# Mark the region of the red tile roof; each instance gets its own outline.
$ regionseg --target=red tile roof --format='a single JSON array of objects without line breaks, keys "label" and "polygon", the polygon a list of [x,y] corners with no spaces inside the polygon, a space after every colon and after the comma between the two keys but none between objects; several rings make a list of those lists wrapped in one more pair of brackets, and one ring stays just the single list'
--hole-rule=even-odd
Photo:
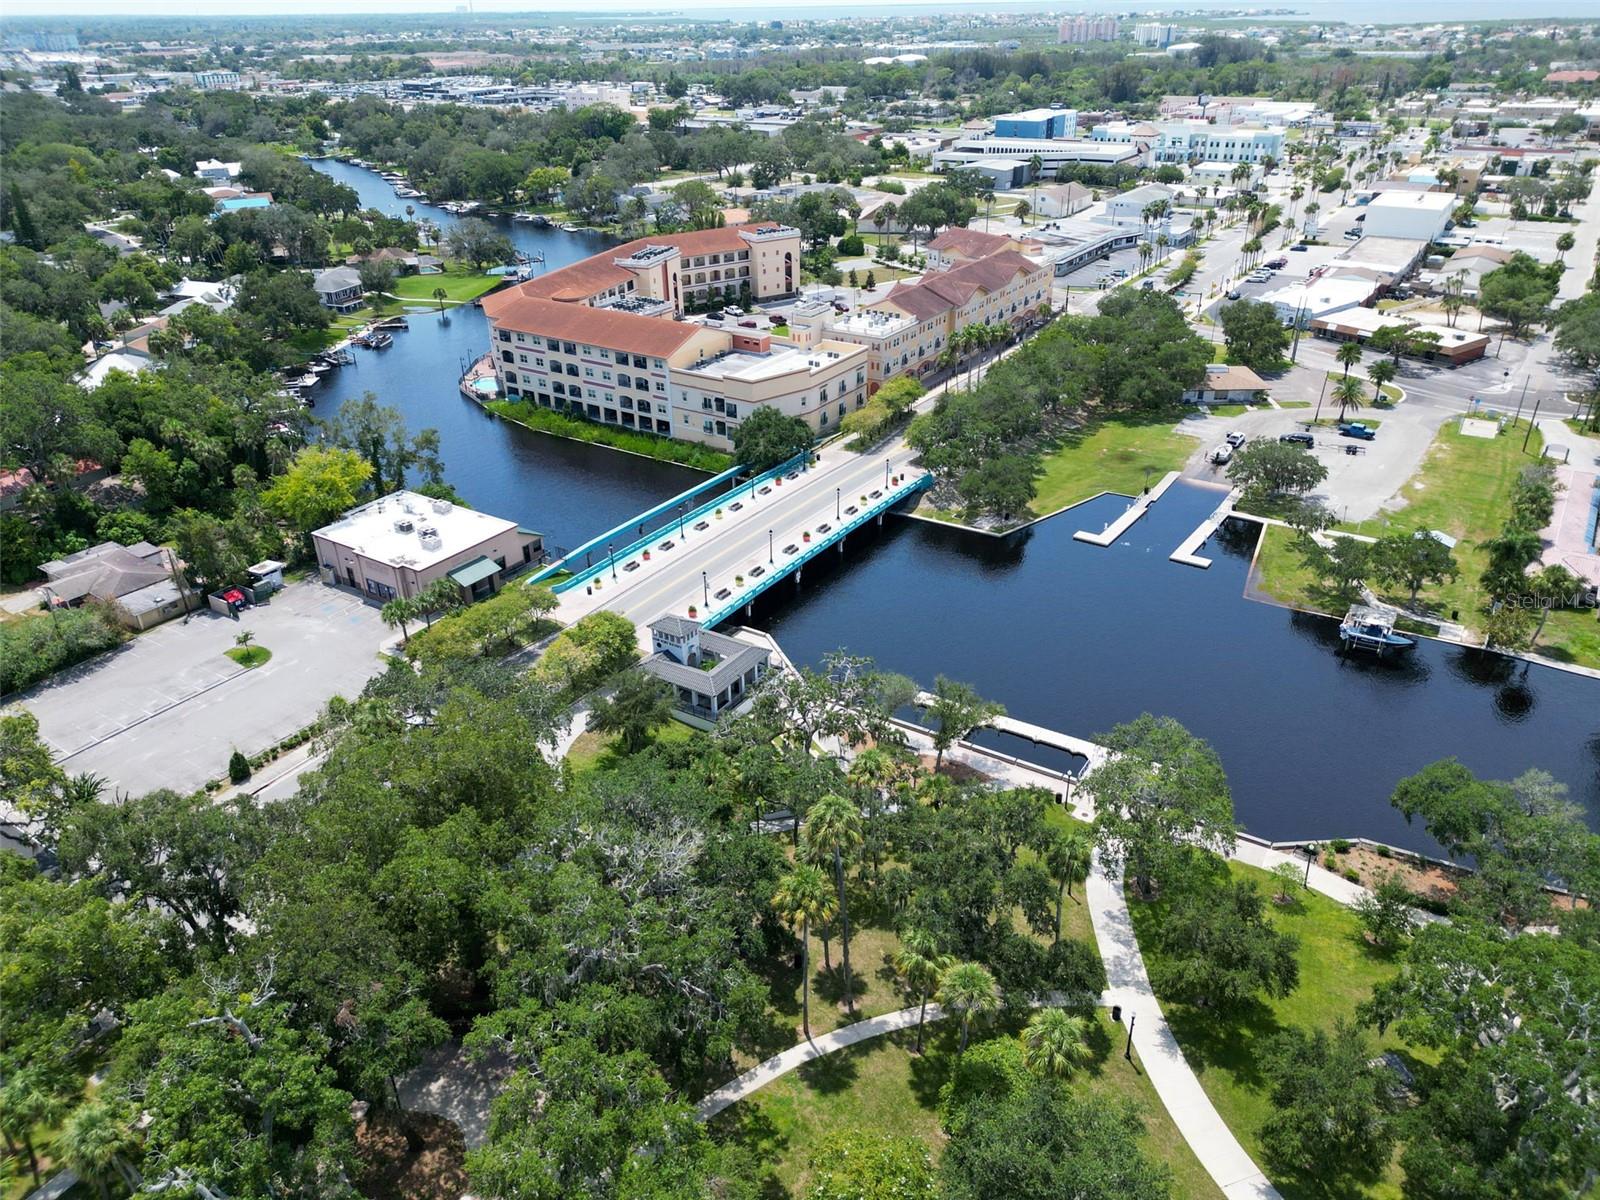
[{"label": "red tile roof", "polygon": [[672,354],[702,330],[701,326],[661,317],[642,316],[609,309],[570,304],[527,294],[513,289],[484,298],[484,311],[497,327],[661,357]]},{"label": "red tile roof", "polygon": [[927,274],[916,283],[898,285],[882,303],[894,305],[921,321],[967,303],[977,291],[994,292],[1004,287],[1019,274],[1025,274],[1044,269],[1016,251],[1002,251],[941,272]]},{"label": "red tile roof", "polygon": [[757,230],[778,228],[772,221],[739,224],[698,231],[653,235],[631,241],[530,281],[512,290],[560,301],[583,303],[594,295],[632,279],[634,273],[616,265],[614,260],[628,257],[650,246],[668,245],[677,247],[683,255],[733,252],[748,249],[749,245],[740,235],[740,230]]}]

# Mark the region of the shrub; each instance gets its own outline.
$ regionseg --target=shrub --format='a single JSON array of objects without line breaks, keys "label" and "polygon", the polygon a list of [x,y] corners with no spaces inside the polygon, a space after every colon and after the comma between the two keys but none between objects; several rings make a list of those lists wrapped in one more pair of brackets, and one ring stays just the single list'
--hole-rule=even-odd
[{"label": "shrub", "polygon": [[1349,839],[1335,838],[1330,840],[1329,845],[1332,851],[1336,854],[1343,854],[1349,852],[1352,847],[1352,843]]},{"label": "shrub", "polygon": [[904,184],[898,180],[880,178],[874,185],[874,189],[881,192],[897,195],[905,195],[907,190]]},{"label": "shrub", "polygon": [[81,608],[59,610],[46,617],[31,617],[0,626],[0,695],[16,691],[119,644],[129,636],[108,611],[99,605],[89,604]]},{"label": "shrub", "polygon": [[1376,853],[1379,857],[1386,858],[1392,857],[1392,850],[1386,845],[1380,845],[1376,847]]},{"label": "shrub", "polygon": [[852,233],[840,239],[837,245],[838,253],[843,256],[859,256],[865,253],[865,243],[859,234]]},{"label": "shrub", "polygon": [[1360,883],[1361,879],[1360,872],[1352,868],[1344,871],[1343,875],[1346,880],[1356,883]]},{"label": "shrub", "polygon": [[251,763],[241,751],[234,750],[229,761],[228,774],[230,782],[235,785],[242,784],[251,777],[252,771]]}]

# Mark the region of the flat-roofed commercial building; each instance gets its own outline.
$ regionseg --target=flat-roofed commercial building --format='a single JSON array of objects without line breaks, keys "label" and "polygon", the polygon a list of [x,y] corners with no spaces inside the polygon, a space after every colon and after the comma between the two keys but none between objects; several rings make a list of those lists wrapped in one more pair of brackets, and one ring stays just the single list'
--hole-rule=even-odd
[{"label": "flat-roofed commercial building", "polygon": [[[1040,162],[1039,175],[1053,178],[1061,166],[1080,163],[1108,167],[1125,163],[1136,165],[1141,158],[1142,149],[1129,145],[1082,139],[1044,139],[970,135],[957,140],[949,149],[936,152],[932,158],[933,169],[938,170],[980,167],[988,163],[1001,163],[1007,178],[1001,182],[1003,187],[1020,186],[1032,180],[1033,172],[1029,165],[1036,156]],[[1016,164],[1022,164],[1020,175]]]},{"label": "flat-roofed commercial building", "polygon": [[1401,315],[1387,314],[1371,308],[1353,307],[1310,321],[1310,329],[1316,336],[1330,340],[1367,342],[1372,336],[1385,327],[1400,326],[1435,335],[1438,342],[1418,357],[1430,362],[1443,362],[1453,367],[1484,357],[1490,342],[1489,335],[1432,323],[1420,323]]},{"label": "flat-roofed commercial building", "polygon": [[313,532],[312,538],[323,583],[358,589],[377,601],[413,597],[439,579],[452,579],[470,601],[483,598],[498,590],[505,577],[538,560],[543,550],[542,536],[512,521],[408,491],[398,491],[348,511],[337,521]]},{"label": "flat-roofed commercial building", "polygon": [[1443,191],[1404,192],[1400,191],[1386,191],[1377,195],[1366,208],[1364,227],[1365,236],[1431,242],[1444,234],[1452,213],[1460,201],[1453,192]]}]

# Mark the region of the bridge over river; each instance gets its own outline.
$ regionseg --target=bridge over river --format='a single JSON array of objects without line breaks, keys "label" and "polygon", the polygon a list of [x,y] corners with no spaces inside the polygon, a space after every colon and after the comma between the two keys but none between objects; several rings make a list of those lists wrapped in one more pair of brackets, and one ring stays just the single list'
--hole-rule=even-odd
[{"label": "bridge over river", "polygon": [[561,603],[556,616],[568,623],[600,608],[618,613],[638,625],[644,642],[648,623],[665,615],[692,616],[709,627],[741,612],[758,595],[787,579],[802,580],[805,565],[824,552],[843,553],[847,534],[874,521],[931,484],[931,477],[910,465],[914,454],[897,438],[882,453],[863,455],[845,449],[841,441],[820,449],[809,464],[803,457],[741,483],[628,545],[608,544],[603,554],[590,553],[565,565],[579,569],[575,575],[554,585]]}]

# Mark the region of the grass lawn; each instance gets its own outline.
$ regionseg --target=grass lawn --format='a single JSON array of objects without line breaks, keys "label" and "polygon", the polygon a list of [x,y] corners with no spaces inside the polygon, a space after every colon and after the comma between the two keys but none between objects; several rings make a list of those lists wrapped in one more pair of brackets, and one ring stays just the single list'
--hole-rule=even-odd
[{"label": "grass lawn", "polygon": [[[1264,1165],[1258,1131],[1272,1110],[1267,1081],[1257,1069],[1256,1046],[1264,1039],[1287,1027],[1332,1029],[1337,1018],[1351,1018],[1358,1004],[1369,996],[1374,986],[1398,972],[1395,960],[1367,945],[1354,912],[1318,894],[1302,892],[1294,904],[1284,908],[1269,905],[1275,925],[1299,938],[1299,987],[1286,998],[1265,1000],[1237,1013],[1221,1014],[1165,1000],[1163,1006],[1170,1026],[1214,1106],[1259,1165]],[[1320,1181],[1273,1174],[1273,1180],[1288,1200],[1329,1196],[1388,1200],[1399,1195],[1400,1170],[1393,1162],[1379,1180],[1324,1176]],[[1130,899],[1131,916],[1148,963],[1154,960],[1151,935],[1163,915],[1161,902],[1143,903]],[[1432,1056],[1407,1045],[1392,1033],[1385,1037],[1366,1031],[1374,1053],[1392,1048],[1411,1060],[1432,1061]],[[1231,861],[1228,867],[1235,878],[1254,880],[1269,896],[1274,885],[1268,872]]]},{"label": "grass lawn", "polygon": [[[1491,439],[1467,437],[1448,424],[1440,429],[1419,470],[1403,489],[1403,508],[1345,528],[1371,536],[1422,529],[1439,529],[1459,539],[1454,551],[1460,572],[1457,579],[1422,589],[1416,607],[1448,621],[1454,612],[1475,635],[1487,599],[1480,582],[1488,557],[1480,543],[1498,532],[1508,511],[1511,485],[1522,468],[1537,462],[1542,443],[1536,430],[1524,453],[1520,428]],[[1268,528],[1259,553],[1260,590],[1283,603],[1340,616],[1351,599],[1325,588],[1300,565],[1289,529]],[[1553,611],[1535,651],[1555,660],[1600,668],[1600,628],[1588,611]],[[1408,606],[1409,595],[1381,590],[1381,599]]]},{"label": "grass lawn", "polygon": [[256,645],[238,646],[224,650],[226,656],[247,669],[257,667],[264,664],[271,659],[272,653],[270,649]]},{"label": "grass lawn", "polygon": [[[773,1197],[803,1197],[811,1187],[814,1150],[825,1136],[837,1130],[865,1130],[921,1139],[939,1156],[945,1141],[938,1114],[938,1094],[954,1062],[958,1027],[954,1021],[930,1024],[925,1055],[913,1055],[914,1029],[869,1040],[809,1064],[769,1084],[716,1119],[711,1126],[714,1136],[744,1142],[769,1169],[762,1194]],[[1174,1196],[1190,1200],[1216,1200],[1221,1194],[1180,1136],[1137,1063],[1121,1058],[1122,1030],[1102,1011],[1093,1035],[1096,1058],[1075,1077],[1075,1087],[1093,1097],[1133,1099],[1142,1108],[1147,1130],[1143,1149],[1170,1165],[1175,1175]],[[1016,1016],[991,1030],[974,1029],[974,1040],[1015,1034],[1022,1020]]]},{"label": "grass lawn", "polygon": [[1042,515],[1052,513],[1107,490],[1131,495],[1141,493],[1148,477],[1152,484],[1167,472],[1181,467],[1197,446],[1194,439],[1173,429],[1179,413],[1169,413],[1141,422],[1116,420],[1103,422],[1069,435],[1043,460],[1032,510]]},{"label": "grass lawn", "polygon": [[[616,747],[617,735],[586,731],[575,740],[566,757],[574,775],[581,776],[592,772],[612,769],[626,758]],[[686,742],[698,735],[698,730],[675,720],[655,731],[652,744],[668,744]]]},{"label": "grass lawn", "polygon": [[1278,401],[1278,407],[1285,409],[1301,409],[1313,407],[1313,402],[1297,400]]},{"label": "grass lawn", "polygon": [[1251,406],[1240,404],[1225,404],[1210,406],[1202,410],[1210,416],[1233,417],[1242,415],[1250,410]]},{"label": "grass lawn", "polygon": [[442,288],[447,292],[447,301],[453,303],[469,302],[490,291],[501,282],[500,277],[487,275],[467,268],[453,267],[441,273],[410,275],[402,277],[396,281],[392,294],[411,301],[433,301],[435,289]]}]

